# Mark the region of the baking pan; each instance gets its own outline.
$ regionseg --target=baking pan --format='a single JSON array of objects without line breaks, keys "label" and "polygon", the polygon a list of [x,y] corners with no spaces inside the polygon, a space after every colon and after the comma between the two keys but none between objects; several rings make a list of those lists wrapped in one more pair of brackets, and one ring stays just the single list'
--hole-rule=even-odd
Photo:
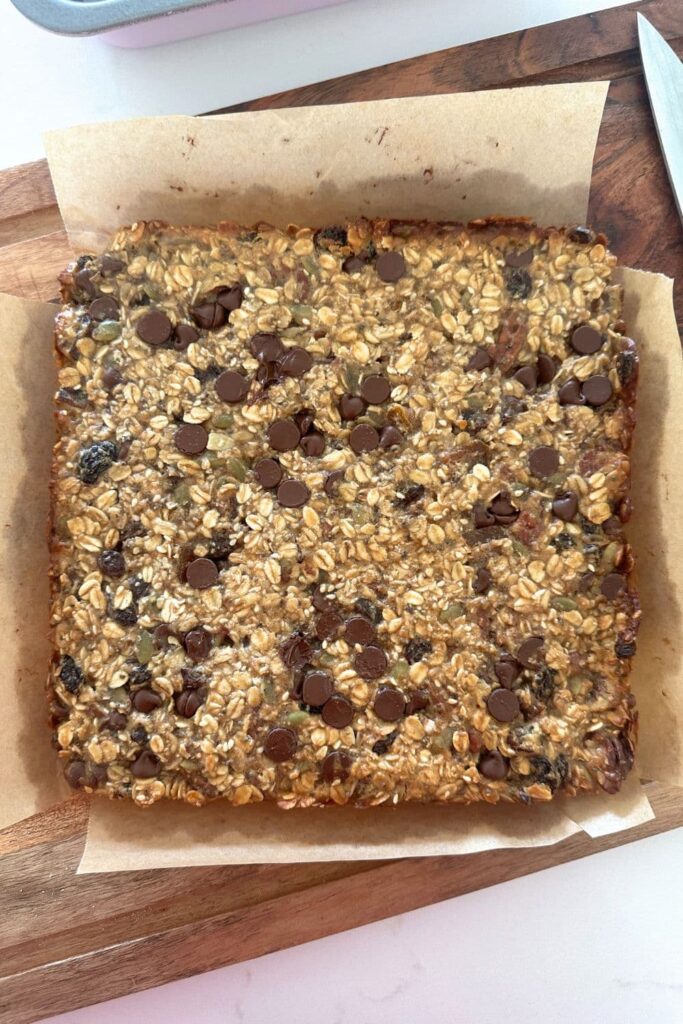
[{"label": "baking pan", "polygon": [[12,0],[16,8],[33,22],[50,31],[70,36],[102,34],[107,42],[126,47],[142,47],[200,35],[336,4],[344,0]]}]

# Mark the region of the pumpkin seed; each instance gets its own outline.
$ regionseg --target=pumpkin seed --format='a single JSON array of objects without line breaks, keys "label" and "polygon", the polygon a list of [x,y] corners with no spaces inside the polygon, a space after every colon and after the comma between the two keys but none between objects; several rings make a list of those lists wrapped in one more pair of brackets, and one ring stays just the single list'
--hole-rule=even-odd
[{"label": "pumpkin seed", "polygon": [[264,703],[271,704],[274,702],[276,694],[275,685],[273,681],[269,679],[263,682],[262,687]]},{"label": "pumpkin seed", "polygon": [[330,652],[326,651],[322,651],[318,656],[318,660],[321,665],[328,666],[333,666],[336,662],[337,659]]},{"label": "pumpkin seed", "polygon": [[104,320],[96,325],[91,332],[91,336],[95,341],[102,342],[111,342],[120,336],[121,332],[121,325],[118,321],[108,320]]},{"label": "pumpkin seed", "polygon": [[455,601],[439,611],[438,618],[439,622],[446,623],[453,621],[453,620],[462,616],[464,612],[464,607],[462,603]]},{"label": "pumpkin seed", "polygon": [[403,659],[399,659],[392,668],[390,673],[393,678],[398,681],[406,678],[409,673],[409,666],[407,661]]},{"label": "pumpkin seed", "polygon": [[354,362],[349,362],[346,366],[343,375],[344,385],[348,393],[355,394],[358,390],[360,380],[361,370],[360,365]]},{"label": "pumpkin seed", "polygon": [[176,503],[181,506],[189,505],[191,501],[188,483],[182,480],[175,488],[173,492],[173,496]]},{"label": "pumpkin seed", "polygon": [[310,276],[317,277],[319,268],[317,263],[313,257],[309,255],[305,257],[302,261],[303,266]]},{"label": "pumpkin seed", "polygon": [[227,459],[225,466],[226,472],[228,476],[241,482],[243,482],[246,478],[248,468],[242,460],[235,457]]},{"label": "pumpkin seed", "polygon": [[136,647],[136,654],[138,662],[143,665],[147,664],[154,655],[155,651],[154,641],[152,635],[147,631],[143,630],[139,635]]},{"label": "pumpkin seed", "polygon": [[577,609],[578,605],[576,601],[568,597],[562,596],[553,596],[550,602],[551,607],[559,611],[566,612]]},{"label": "pumpkin seed", "polygon": [[302,710],[298,710],[289,713],[287,716],[288,725],[297,726],[303,725],[310,717],[308,713]]},{"label": "pumpkin seed", "polygon": [[226,429],[232,427],[234,423],[234,416],[230,413],[221,413],[214,416],[212,422],[215,427],[219,429]]},{"label": "pumpkin seed", "polygon": [[612,568],[615,566],[620,546],[617,542],[612,542],[607,545],[602,554],[601,559],[601,565],[606,568]]},{"label": "pumpkin seed", "polygon": [[310,305],[295,304],[290,307],[291,316],[298,325],[309,325],[313,317],[313,310]]},{"label": "pumpkin seed", "polygon": [[430,304],[433,312],[436,316],[441,316],[443,310],[443,306],[440,300],[436,297],[432,296],[430,300]]}]

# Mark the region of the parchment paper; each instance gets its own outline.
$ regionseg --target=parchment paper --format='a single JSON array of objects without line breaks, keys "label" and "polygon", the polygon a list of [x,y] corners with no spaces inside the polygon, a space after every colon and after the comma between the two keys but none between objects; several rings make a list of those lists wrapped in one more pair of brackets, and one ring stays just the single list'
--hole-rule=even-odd
[{"label": "parchment paper", "polygon": [[[585,221],[591,165],[607,82],[310,109],[208,119],[164,118],[78,128],[49,135],[47,145],[54,181],[68,229],[80,245],[98,247],[112,228],[140,217],[204,223],[221,220],[327,223],[356,214],[466,219],[485,214],[526,214],[548,223]],[[472,852],[496,847],[547,845],[583,829],[592,835],[606,834],[653,818],[634,772],[621,793],[533,807],[411,807],[357,811],[349,808],[285,813],[264,805],[234,809],[218,804],[200,810],[169,804],[142,811],[122,803],[94,799],[82,870],[114,870],[195,864],[325,860]],[[53,308],[0,296],[6,368],[0,383],[11,400],[2,402],[4,434],[17,444],[0,487],[4,507],[3,565],[16,564],[14,583],[6,575],[0,597],[5,636],[14,635],[17,621],[38,639],[32,650],[21,643],[9,673],[0,682],[4,713],[0,727],[14,752],[12,787],[0,787],[0,822],[15,821],[56,799],[55,762],[43,726],[46,608],[44,511],[47,504],[52,383],[51,322]],[[670,715],[669,740],[683,725],[683,680],[675,652],[680,649],[683,552],[673,541],[682,486],[676,468],[679,447],[659,444],[676,433],[674,396],[680,394],[683,377],[668,279],[626,272],[631,314],[645,365],[639,410],[649,432],[635,473],[639,514],[633,541],[645,559],[664,558],[657,571],[667,582],[667,600],[655,586],[643,588],[645,622],[635,675],[642,715],[643,752],[640,774],[669,781],[683,779],[681,747],[671,742],[668,756],[654,759],[661,721]],[[641,651],[660,651],[670,642],[671,658],[658,662],[657,684],[666,671],[666,698],[654,681]],[[30,695],[17,687],[30,671]],[[41,752],[40,758],[23,758],[24,746]],[[653,485],[653,467],[669,489]]]}]

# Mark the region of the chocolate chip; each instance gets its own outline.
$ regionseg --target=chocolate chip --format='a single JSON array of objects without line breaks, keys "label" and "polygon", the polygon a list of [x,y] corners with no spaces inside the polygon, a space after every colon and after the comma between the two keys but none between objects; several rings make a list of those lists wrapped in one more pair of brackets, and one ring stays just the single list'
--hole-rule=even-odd
[{"label": "chocolate chip", "polygon": [[371,374],[363,379],[360,389],[362,398],[369,404],[383,404],[389,397],[391,393],[391,385],[388,379],[384,376],[380,374]]},{"label": "chocolate chip", "polygon": [[404,650],[405,657],[409,665],[414,664],[422,660],[425,656],[432,652],[433,646],[431,641],[423,639],[412,639],[406,643]]},{"label": "chocolate chip", "polygon": [[580,382],[574,378],[571,378],[562,385],[558,391],[558,399],[561,405],[585,405],[585,399],[582,394]]},{"label": "chocolate chip", "polygon": [[404,694],[393,686],[385,685],[378,688],[373,704],[373,710],[378,717],[385,721],[396,721],[404,715],[406,707],[406,702]]},{"label": "chocolate chip", "polygon": [[118,450],[116,444],[110,441],[101,441],[88,446],[79,452],[78,461],[78,474],[82,482],[89,484],[94,484],[116,459],[118,454]]},{"label": "chocolate chip", "polygon": [[613,602],[622,592],[625,586],[625,579],[623,575],[616,573],[609,573],[602,581],[600,589],[603,596]]},{"label": "chocolate chip", "polygon": [[249,391],[249,382],[242,374],[235,371],[226,370],[218,376],[215,382],[215,387],[218,397],[224,402],[233,404],[241,402],[245,398]]},{"label": "chocolate chip", "polygon": [[289,508],[296,508],[301,507],[307,503],[310,498],[310,492],[307,486],[303,483],[294,479],[289,478],[282,481],[278,487],[276,496],[278,502],[282,507]]},{"label": "chocolate chip", "polygon": [[225,309],[216,302],[205,302],[189,309],[189,313],[197,325],[201,328],[207,330],[214,330],[218,329],[224,325],[228,319],[228,315]]},{"label": "chocolate chip", "polygon": [[77,693],[84,681],[84,674],[73,658],[66,654],[62,659],[60,667],[59,677],[65,688],[69,692],[73,694]]},{"label": "chocolate chip", "polygon": [[607,520],[602,523],[602,528],[606,535],[613,538],[620,537],[623,529],[621,520],[616,516],[610,516]]},{"label": "chocolate chip", "polygon": [[521,512],[512,503],[507,492],[501,492],[496,495],[488,506],[487,511],[494,516],[496,523],[503,525],[510,525],[515,522]]},{"label": "chocolate chip", "polygon": [[515,658],[508,654],[504,654],[493,664],[494,672],[498,680],[503,687],[510,689],[515,681],[519,677],[521,670],[521,666]]},{"label": "chocolate chip", "polygon": [[424,689],[418,689],[408,696],[405,712],[406,716],[413,715],[427,708],[430,702],[430,695],[428,690]]},{"label": "chocolate chip", "polygon": [[334,691],[334,681],[332,677],[329,673],[317,669],[307,673],[304,678],[302,688],[302,698],[305,703],[313,707],[322,707],[331,697]]},{"label": "chocolate chip", "polygon": [[612,385],[608,377],[603,375],[593,375],[586,380],[582,386],[582,394],[587,403],[593,407],[597,407],[601,406],[610,400],[613,394],[613,390]]},{"label": "chocolate chip", "polygon": [[353,420],[364,413],[366,408],[366,404],[360,396],[352,395],[347,393],[342,396],[339,402],[339,408],[341,419],[345,421]]},{"label": "chocolate chip", "polygon": [[131,772],[133,776],[139,779],[147,779],[157,777],[161,769],[161,763],[158,757],[152,751],[146,750],[142,750],[133,762],[131,766]]},{"label": "chocolate chip", "polygon": [[118,304],[114,298],[110,296],[102,296],[91,302],[88,308],[88,312],[91,319],[100,322],[107,320],[119,320],[119,308]]},{"label": "chocolate chip", "polygon": [[343,623],[341,616],[333,609],[328,608],[321,613],[316,621],[315,627],[317,636],[321,641],[337,635]]},{"label": "chocolate chip", "polygon": [[520,709],[519,701],[515,693],[511,690],[507,688],[501,688],[492,691],[488,697],[486,702],[488,711],[492,717],[501,722],[510,722],[516,717]]},{"label": "chocolate chip", "polygon": [[352,429],[349,438],[349,445],[356,454],[366,453],[377,448],[379,444],[379,435],[376,429],[369,424],[364,423],[358,425]]},{"label": "chocolate chip", "polygon": [[174,700],[176,711],[181,716],[189,719],[193,717],[205,701],[206,697],[206,692],[203,688],[184,689],[179,693],[175,695]]},{"label": "chocolate chip", "polygon": [[576,495],[570,491],[565,491],[556,495],[552,502],[551,506],[553,514],[563,521],[568,522],[573,520],[578,510],[578,500]]},{"label": "chocolate chip", "polygon": [[385,449],[403,444],[405,439],[402,433],[393,424],[388,424],[382,427],[379,437],[379,444],[381,448]]},{"label": "chocolate chip", "polygon": [[341,694],[335,693],[327,700],[322,709],[321,717],[326,724],[333,728],[342,729],[350,725],[353,720],[354,714],[354,708],[351,702]]},{"label": "chocolate chip", "polygon": [[381,280],[388,283],[395,282],[401,278],[406,272],[406,264],[404,258],[399,252],[393,251],[384,251],[377,257],[375,265],[376,271]]},{"label": "chocolate chip", "polygon": [[533,669],[538,667],[542,662],[544,655],[544,638],[541,636],[531,636],[522,642],[516,653],[516,659],[524,667]]},{"label": "chocolate chip", "polygon": [[254,473],[260,485],[267,489],[275,488],[281,481],[283,474],[281,466],[275,459],[268,458],[264,458],[257,461],[254,467]]},{"label": "chocolate chip", "polygon": [[103,254],[100,260],[100,269],[103,276],[112,276],[117,274],[123,269],[125,264],[119,259],[108,254]]},{"label": "chocolate chip", "polygon": [[584,355],[593,354],[599,350],[604,343],[604,338],[600,332],[586,324],[582,324],[574,329],[571,335],[570,342],[572,348],[578,353]]},{"label": "chocolate chip", "polygon": [[326,474],[324,481],[324,489],[326,494],[330,497],[334,497],[336,494],[338,486],[344,478],[345,470],[335,470]]},{"label": "chocolate chip", "polygon": [[385,673],[387,666],[387,658],[383,649],[375,645],[369,645],[354,656],[354,666],[357,673],[364,679],[377,679]]},{"label": "chocolate chip", "polygon": [[483,502],[479,501],[473,507],[473,516],[474,524],[477,529],[481,529],[493,526],[496,522],[495,516],[488,510]]},{"label": "chocolate chip", "polygon": [[236,284],[231,286],[219,288],[216,293],[216,300],[220,306],[229,313],[241,307],[243,300],[243,290],[241,284]]},{"label": "chocolate chip", "polygon": [[292,729],[287,727],[275,726],[269,730],[264,742],[264,755],[272,761],[279,763],[283,762],[292,758],[297,748],[298,742],[296,733]]},{"label": "chocolate chip", "polygon": [[507,266],[515,268],[522,268],[530,265],[534,256],[534,249],[532,247],[525,250],[512,250],[506,253],[505,260]]},{"label": "chocolate chip", "polygon": [[478,346],[465,366],[465,371],[477,371],[487,369],[493,365],[493,360],[488,350],[480,346]]},{"label": "chocolate chip", "polygon": [[356,255],[350,255],[342,263],[342,269],[345,273],[352,274],[361,271],[365,265],[364,261]]},{"label": "chocolate chip", "polygon": [[477,569],[472,585],[473,592],[476,594],[482,594],[487,592],[490,588],[492,581],[491,573],[485,568],[482,567]]},{"label": "chocolate chip", "polygon": [[529,454],[529,467],[531,472],[537,477],[546,478],[557,472],[560,462],[560,457],[558,452],[555,448],[543,445],[532,450]]},{"label": "chocolate chip", "polygon": [[331,783],[336,780],[345,781],[348,777],[352,763],[352,759],[348,752],[344,750],[333,750],[327,753],[321,764],[320,775],[325,782]]},{"label": "chocolate chip", "polygon": [[280,370],[284,375],[297,378],[301,377],[311,369],[313,365],[313,357],[304,348],[297,346],[293,346],[288,349],[280,361]]},{"label": "chocolate chip", "polygon": [[284,351],[284,347],[281,340],[277,334],[263,332],[259,332],[252,336],[250,343],[250,349],[255,358],[264,363],[278,362]]},{"label": "chocolate chip", "polygon": [[177,448],[185,454],[194,455],[202,453],[206,448],[208,441],[208,434],[205,428],[200,424],[185,423],[176,430],[174,437],[174,442]]},{"label": "chocolate chip", "polygon": [[157,693],[150,689],[144,688],[135,692],[132,698],[132,704],[135,710],[141,713],[149,713],[162,705],[163,701],[162,697]]},{"label": "chocolate chip", "polygon": [[183,642],[185,650],[189,658],[195,663],[203,660],[209,656],[212,646],[212,635],[204,626],[199,626],[186,633]]},{"label": "chocolate chip", "polygon": [[541,384],[549,383],[555,376],[557,372],[557,365],[552,357],[544,353],[538,356],[537,363],[538,379]]},{"label": "chocolate chip", "polygon": [[312,431],[301,438],[299,446],[307,457],[319,457],[324,453],[325,447],[325,440],[323,434],[317,431]]},{"label": "chocolate chip", "polygon": [[87,774],[86,763],[80,760],[71,760],[65,766],[63,770],[64,776],[69,786],[75,789],[79,789],[88,784],[86,780]]},{"label": "chocolate chip", "polygon": [[164,649],[168,646],[168,641],[173,634],[169,626],[165,623],[161,623],[154,628],[153,635],[155,647],[159,650]]},{"label": "chocolate chip", "polygon": [[539,374],[538,368],[530,363],[517,369],[513,375],[513,378],[521,383],[527,391],[531,392],[537,387]]},{"label": "chocolate chip", "polygon": [[93,298],[97,293],[97,288],[92,279],[96,272],[90,267],[85,266],[77,270],[73,274],[73,282],[77,289],[80,289],[88,297]]},{"label": "chocolate chip", "polygon": [[276,362],[266,362],[258,367],[256,374],[257,381],[266,389],[279,382],[282,378],[280,368],[280,364]]},{"label": "chocolate chip", "polygon": [[373,643],[376,636],[374,625],[365,616],[357,615],[348,619],[345,625],[345,631],[344,635],[345,639],[350,645],[359,644],[363,646]]},{"label": "chocolate chip", "polygon": [[136,333],[141,340],[154,347],[164,345],[170,338],[173,332],[173,324],[167,315],[159,310],[152,310],[144,315],[136,324]]},{"label": "chocolate chip", "polygon": [[122,553],[114,549],[104,549],[97,558],[98,566],[103,574],[112,578],[119,578],[123,576],[126,566],[125,559]]},{"label": "chocolate chip", "polygon": [[523,268],[513,267],[505,272],[505,280],[507,289],[514,298],[525,299],[531,294],[532,288],[532,280],[530,274]]},{"label": "chocolate chip", "polygon": [[185,351],[193,343],[197,341],[199,337],[199,333],[195,328],[188,324],[180,323],[174,327],[173,342],[173,348],[177,351]]},{"label": "chocolate chip", "polygon": [[507,759],[502,756],[498,751],[487,751],[482,752],[478,762],[478,770],[481,775],[490,780],[497,781],[503,780],[507,775],[509,765]]},{"label": "chocolate chip", "polygon": [[115,366],[110,364],[104,368],[102,375],[102,382],[104,389],[110,392],[117,386],[123,382],[123,377],[119,369]]},{"label": "chocolate chip", "polygon": [[185,577],[189,586],[195,589],[202,590],[207,589],[217,583],[219,575],[218,568],[212,560],[204,557],[200,557],[193,560],[188,563],[185,573]]},{"label": "chocolate chip", "polygon": [[110,731],[117,732],[125,728],[128,722],[128,719],[126,715],[116,710],[112,710],[104,721],[100,724],[100,731]]},{"label": "chocolate chip", "polygon": [[295,668],[304,664],[309,660],[313,652],[309,642],[306,637],[299,633],[293,633],[284,641],[279,645],[279,653],[285,665],[290,668]]},{"label": "chocolate chip", "polygon": [[274,420],[268,428],[267,434],[269,443],[276,451],[284,452],[293,450],[298,446],[301,436],[300,431],[293,419],[285,418]]},{"label": "chocolate chip", "polygon": [[311,407],[304,407],[297,412],[293,418],[301,434],[303,435],[314,429],[315,409]]}]

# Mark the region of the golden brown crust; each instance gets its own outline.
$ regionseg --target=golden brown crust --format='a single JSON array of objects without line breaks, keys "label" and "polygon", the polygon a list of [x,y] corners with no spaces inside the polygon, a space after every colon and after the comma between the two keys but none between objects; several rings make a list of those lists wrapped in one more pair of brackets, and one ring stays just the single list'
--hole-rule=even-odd
[{"label": "golden brown crust", "polygon": [[[60,377],[53,481],[53,620],[55,661],[49,684],[57,739],[71,784],[147,804],[166,795],[196,803],[221,795],[235,803],[274,798],[283,806],[411,800],[533,800],[598,788],[614,792],[631,766],[637,718],[627,684],[640,611],[629,579],[633,560],[622,530],[630,512],[628,451],[634,426],[637,354],[621,323],[621,297],[604,237],[584,230],[542,229],[520,220],[485,219],[468,227],[384,220],[320,231],[220,225],[216,230],[139,224],[119,232],[105,258],[82,258],[61,276],[64,304],[55,329]],[[264,485],[254,466],[273,456],[297,485],[289,495]],[[289,354],[291,374],[250,344],[255,332],[277,334]],[[295,419],[303,439],[293,450],[274,451],[270,428],[277,419]],[[177,432],[183,424],[205,429],[207,449],[194,455],[178,450]],[[148,317],[153,310],[198,332],[189,346]],[[352,421],[339,417],[343,391],[370,396]],[[151,634],[163,622],[172,633],[169,646],[155,647]],[[559,391],[572,379],[577,403],[565,404]],[[580,342],[571,333],[581,323],[597,332]],[[342,470],[345,478],[326,491],[326,474]]]}]

